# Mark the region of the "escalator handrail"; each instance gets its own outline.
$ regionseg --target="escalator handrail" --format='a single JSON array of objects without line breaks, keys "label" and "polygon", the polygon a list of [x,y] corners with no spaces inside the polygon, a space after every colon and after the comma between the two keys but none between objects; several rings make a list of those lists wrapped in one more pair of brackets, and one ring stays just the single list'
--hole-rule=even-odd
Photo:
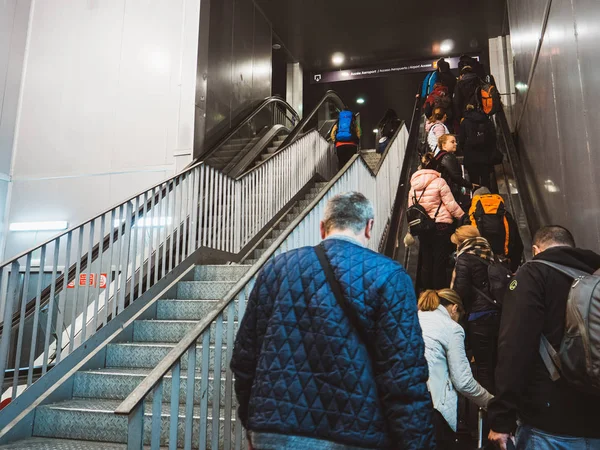
[{"label": "escalator handrail", "polygon": [[388,231],[383,248],[383,254],[395,260],[397,248],[396,244],[403,226],[405,211],[404,204],[407,200],[408,194],[407,190],[410,188],[411,163],[418,150],[418,136],[420,125],[418,118],[420,116],[421,108],[419,89],[415,99],[415,102],[409,130],[409,139],[407,146],[401,173],[401,179],[398,188]]},{"label": "escalator handrail", "polygon": [[[255,166],[242,173],[237,179],[241,178],[256,170],[272,158],[288,147],[301,137],[301,132],[309,121],[317,114],[321,106],[329,100],[334,99],[334,102],[339,108],[341,104],[344,109],[346,105],[335,91],[328,90],[321,100],[308,116],[301,121],[292,131],[286,140],[283,141],[279,148],[266,159],[262,161]],[[360,113],[355,114],[359,121],[360,117]],[[294,134],[293,140],[289,138]]]},{"label": "escalator handrail", "polygon": [[304,129],[311,120],[315,117],[319,110],[326,102],[331,101],[341,110],[346,109],[346,105],[337,93],[332,90],[328,90],[318,104],[313,109],[308,115],[304,117],[300,123],[294,128],[290,134],[282,144],[280,148],[283,148],[296,140],[298,136],[302,133]]},{"label": "escalator handrail", "polygon": [[263,102],[254,109],[251,113],[241,120],[239,124],[236,126],[207,151],[202,154],[197,160],[206,160],[231,139],[235,137],[238,132],[246,126],[249,122],[266,108],[272,104],[277,104],[283,106],[286,111],[291,112],[293,120],[296,122],[300,122],[300,116],[292,106],[282,98],[279,96],[272,96],[263,100]]}]

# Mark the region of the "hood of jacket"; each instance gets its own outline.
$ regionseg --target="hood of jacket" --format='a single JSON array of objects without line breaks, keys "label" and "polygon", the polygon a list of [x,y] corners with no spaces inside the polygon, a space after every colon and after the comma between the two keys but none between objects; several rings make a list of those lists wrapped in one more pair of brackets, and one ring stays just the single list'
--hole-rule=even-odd
[{"label": "hood of jacket", "polygon": [[590,273],[594,272],[600,268],[600,255],[590,250],[569,247],[567,246],[561,246],[559,247],[552,247],[535,256],[534,259],[539,259],[564,265]]},{"label": "hood of jacket", "polygon": [[427,185],[437,178],[441,177],[440,173],[434,170],[428,169],[421,169],[414,173],[411,179],[411,186],[413,190],[420,191],[424,190]]}]

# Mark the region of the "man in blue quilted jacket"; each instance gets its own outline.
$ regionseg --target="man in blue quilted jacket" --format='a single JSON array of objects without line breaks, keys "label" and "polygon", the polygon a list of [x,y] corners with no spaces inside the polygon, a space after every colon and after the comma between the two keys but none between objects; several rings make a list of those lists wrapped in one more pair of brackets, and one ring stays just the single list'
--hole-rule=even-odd
[{"label": "man in blue quilted jacket", "polygon": [[[321,225],[322,245],[342,293],[358,316],[358,333],[337,301],[313,247],[304,247],[279,255],[268,262],[258,276],[237,336],[231,366],[235,376],[235,388],[239,404],[239,418],[247,430],[253,448],[257,450],[292,449],[296,450],[400,449],[426,450],[435,448],[432,423],[432,405],[427,386],[428,372],[413,286],[409,277],[399,263],[365,248],[371,236],[374,214],[372,204],[361,193],[351,192],[336,196],[329,201]],[[370,353],[360,335],[366,335]]]}]

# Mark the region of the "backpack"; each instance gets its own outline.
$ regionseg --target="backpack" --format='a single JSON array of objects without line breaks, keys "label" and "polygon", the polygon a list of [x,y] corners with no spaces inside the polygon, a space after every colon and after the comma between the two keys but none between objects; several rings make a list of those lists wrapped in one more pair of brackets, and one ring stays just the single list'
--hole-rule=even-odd
[{"label": "backpack", "polygon": [[409,228],[409,232],[414,236],[419,236],[436,229],[435,220],[442,206],[442,202],[441,200],[433,219],[429,215],[423,206],[419,204],[427,188],[433,180],[425,186],[419,198],[416,198],[416,192],[413,188],[413,205],[406,210],[406,216]]},{"label": "backpack", "polygon": [[352,142],[356,140],[356,135],[355,116],[351,111],[345,110],[340,112],[337,125],[338,125],[336,136],[336,142]]},{"label": "backpack", "polygon": [[[506,216],[506,209],[504,199],[498,194],[475,195],[472,200],[468,215],[471,225],[476,226],[482,237],[486,238],[490,243],[494,252],[508,255],[510,234],[509,222]],[[498,242],[502,242],[502,251],[500,251],[500,245],[493,245]]]},{"label": "backpack", "polygon": [[469,151],[484,152],[491,151],[496,139],[495,135],[496,131],[494,124],[487,116],[481,115],[480,117],[474,116],[465,117],[463,120],[468,121],[465,130],[465,148]]},{"label": "backpack", "polygon": [[429,94],[433,91],[433,88],[438,79],[438,72],[436,71],[435,71],[428,73],[424,80],[422,85],[421,98],[427,98]]},{"label": "backpack", "polygon": [[562,376],[565,380],[579,390],[596,395],[600,393],[600,270],[591,274],[566,266],[542,260],[532,260],[533,263],[544,264],[553,268],[574,280],[568,297],[566,311],[565,330],[559,351],[555,350],[543,334],[540,343],[540,354],[554,382]]},{"label": "backpack", "polygon": [[498,308],[502,308],[504,297],[513,276],[512,272],[508,267],[505,261],[501,260],[497,255],[494,255],[494,261],[492,262],[482,259],[483,262],[487,265],[488,285],[487,287],[489,294],[475,287],[473,289],[483,296],[487,300]]},{"label": "backpack", "polygon": [[482,81],[481,87],[477,91],[477,97],[480,108],[483,112],[489,116],[496,114],[500,110],[501,104],[501,100],[500,95],[496,87],[492,82],[491,78],[487,76],[485,81]]},{"label": "backpack", "polygon": [[[434,131],[437,127],[441,126],[444,127],[445,134],[449,134],[449,132],[445,124],[440,123],[436,123],[431,127],[429,131],[426,135],[427,146],[431,152],[435,152],[438,148],[438,138],[431,139],[430,140],[431,136],[436,136],[434,135]],[[432,144],[435,142],[435,145]]]}]

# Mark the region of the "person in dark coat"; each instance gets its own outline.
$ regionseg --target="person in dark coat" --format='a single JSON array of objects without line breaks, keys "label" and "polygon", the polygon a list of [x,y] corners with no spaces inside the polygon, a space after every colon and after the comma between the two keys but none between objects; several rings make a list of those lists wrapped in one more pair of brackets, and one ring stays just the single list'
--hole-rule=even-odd
[{"label": "person in dark coat", "polygon": [[451,99],[454,94],[455,88],[457,83],[457,79],[455,75],[451,72],[450,65],[443,57],[437,63],[438,78],[437,80],[448,89],[448,94]]},{"label": "person in dark coat", "polygon": [[494,168],[494,158],[497,140],[495,126],[488,116],[482,111],[470,106],[464,115],[460,130],[458,146],[464,157],[464,164],[467,171],[472,182],[480,186],[491,188],[491,181],[490,176]]},{"label": "person in dark coat", "polygon": [[428,370],[417,312],[417,303],[411,279],[400,264],[367,248],[373,224],[374,211],[371,203],[361,193],[351,192],[334,196],[328,203],[321,224],[322,245],[343,294],[357,314],[362,329],[376,353],[369,351],[338,303],[313,247],[295,249],[272,258],[259,273],[236,339],[231,365],[235,378],[235,389],[239,405],[238,413],[242,424],[249,432],[252,447],[259,449],[402,449],[435,449],[432,401],[427,388]]},{"label": "person in dark coat", "polygon": [[456,86],[453,100],[454,110],[454,118],[459,121],[464,117],[468,105],[477,106],[479,101],[477,95],[477,90],[481,85],[481,79],[473,70],[472,66],[466,66],[461,70],[461,74]]},{"label": "person in dark coat", "polygon": [[497,355],[497,344],[500,322],[500,310],[485,296],[492,297],[489,291],[488,264],[494,261],[494,254],[487,240],[481,237],[476,227],[469,225],[458,228],[451,238],[452,242],[457,246],[457,255],[453,278],[452,287],[460,296],[465,307],[467,322],[467,334],[475,360],[476,374],[475,379],[492,394],[496,391],[494,377]]},{"label": "person in dark coat", "polygon": [[450,188],[453,195],[464,211],[467,211],[470,204],[470,197],[466,195],[463,189],[471,190],[477,186],[464,178],[462,168],[456,156],[457,146],[457,141],[455,136],[450,134],[444,134],[438,140],[438,147],[439,151],[435,153],[436,169],[446,181]]},{"label": "person in dark coat", "polygon": [[[600,449],[600,397],[581,392],[570,385],[562,378],[553,382],[539,352],[541,334],[545,335],[555,350],[559,348],[564,334],[567,299],[573,280],[554,269],[543,264],[527,263],[520,268],[510,285],[504,299],[498,347],[498,361],[496,369],[496,396],[487,409],[492,431],[488,437],[502,450],[506,449],[507,442],[517,426],[517,415],[519,419],[519,427],[516,434],[517,450],[573,449]],[[571,232],[560,226],[548,226],[540,229],[535,235],[533,241],[534,260],[542,260],[557,263],[591,273],[600,268],[600,255],[588,250],[577,248]]]}]

